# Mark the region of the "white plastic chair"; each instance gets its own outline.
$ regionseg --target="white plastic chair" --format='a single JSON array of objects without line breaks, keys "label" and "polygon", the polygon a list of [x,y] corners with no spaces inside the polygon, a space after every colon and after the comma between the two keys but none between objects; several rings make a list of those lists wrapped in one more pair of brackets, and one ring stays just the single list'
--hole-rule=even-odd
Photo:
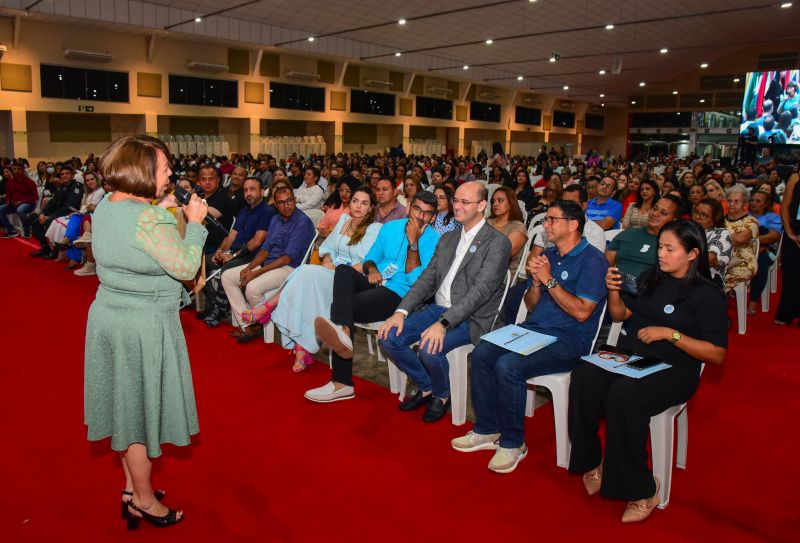
[{"label": "white plastic chair", "polygon": [[781,250],[784,237],[782,233],[777,247],[775,260],[770,265],[768,271],[767,283],[764,288],[761,295],[761,304],[762,312],[769,312],[769,299],[770,293],[777,293],[777,272],[779,257]]},{"label": "white plastic chair", "polygon": [[310,209],[308,210],[304,210],[304,212],[311,220],[313,224],[315,229],[316,229],[319,223],[323,218],[325,213],[320,209]]},{"label": "white plastic chair", "polygon": [[[750,280],[737,282],[733,289],[736,300],[737,310],[738,332],[741,336],[746,333],[748,296],[747,295],[750,284]],[[754,253],[757,259],[760,245],[757,236],[754,240],[755,246]]]},{"label": "white plastic chair", "polygon": [[[554,415],[557,457],[557,466],[568,469],[571,447],[568,431],[568,407],[569,387],[571,379],[571,372],[538,376],[528,380],[529,390],[528,388],[525,414],[529,417],[533,417],[536,398],[535,386],[542,386],[551,391]],[[598,322],[597,330],[587,355],[593,351],[602,324],[606,309],[605,303]],[[523,299],[521,306],[526,305]]]},{"label": "white plastic chair", "polygon": [[527,224],[527,218],[528,214],[525,203],[522,201],[518,201],[518,204],[520,208],[522,216],[522,220],[523,224]]},{"label": "white plastic chair", "polygon": [[605,235],[606,241],[608,244],[610,242],[618,235],[624,230],[621,229],[612,229],[614,230],[609,230],[605,231]]}]

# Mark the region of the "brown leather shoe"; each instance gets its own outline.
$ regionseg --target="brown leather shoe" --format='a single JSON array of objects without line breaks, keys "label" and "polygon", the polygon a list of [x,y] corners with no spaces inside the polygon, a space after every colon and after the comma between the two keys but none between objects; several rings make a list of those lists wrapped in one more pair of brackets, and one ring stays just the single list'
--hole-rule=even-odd
[{"label": "brown leather shoe", "polygon": [[244,333],[240,328],[236,327],[231,331],[229,332],[229,336],[234,337],[232,338],[237,338],[243,335]]},{"label": "brown leather shoe", "polygon": [[656,485],[655,495],[648,499],[628,502],[626,509],[621,519],[623,523],[630,523],[641,522],[647,519],[660,502],[660,482],[657,477],[654,477]]},{"label": "brown leather shoe", "polygon": [[601,465],[591,471],[584,473],[582,478],[584,486],[589,496],[592,496],[596,494],[600,491],[602,482],[602,462]]},{"label": "brown leather shoe", "polygon": [[260,324],[255,324],[247,327],[242,335],[236,338],[236,342],[243,344],[248,343],[255,339],[259,337],[263,337],[263,326]]}]

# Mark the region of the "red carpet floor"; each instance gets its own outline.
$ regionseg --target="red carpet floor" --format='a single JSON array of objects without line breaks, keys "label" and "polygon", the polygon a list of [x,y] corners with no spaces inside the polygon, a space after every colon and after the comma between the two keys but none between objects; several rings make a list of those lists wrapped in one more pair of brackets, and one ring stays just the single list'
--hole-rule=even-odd
[{"label": "red carpet floor", "polygon": [[642,525],[620,525],[624,504],[586,495],[579,479],[556,466],[552,409],[546,404],[527,423],[528,456],[512,475],[499,476],[485,469],[492,453],[456,454],[448,441],[471,427],[421,423],[421,413],[401,414],[388,390],[366,382],[357,382],[357,400],[328,405],[311,404],[301,396],[304,390],[324,383],[330,373],[319,363],[300,375],[292,374],[284,350],[258,342],[242,347],[227,337],[228,327],[209,330],[190,313],[183,316],[193,370],[202,432],[190,448],[166,447],[164,456],[156,462],[155,485],[170,492],[166,503],[185,509],[186,522],[164,531],[145,526],[130,535],[119,518],[119,490],[123,484],[118,461],[105,442],[87,443],[82,418],[82,385],[85,318],[96,289],[96,278],[77,278],[56,263],[30,259],[25,240],[0,240],[3,297],[0,328],[3,332],[0,381],[2,491],[0,495],[0,541],[428,541],[579,540],[591,537],[593,541],[798,541],[800,514],[795,500],[800,477],[792,460],[800,449],[797,416],[800,411],[799,328],[776,328],[765,313],[751,319],[746,337],[732,333],[728,360],[723,368],[708,367],[691,407],[688,470],[674,470],[671,504]]}]

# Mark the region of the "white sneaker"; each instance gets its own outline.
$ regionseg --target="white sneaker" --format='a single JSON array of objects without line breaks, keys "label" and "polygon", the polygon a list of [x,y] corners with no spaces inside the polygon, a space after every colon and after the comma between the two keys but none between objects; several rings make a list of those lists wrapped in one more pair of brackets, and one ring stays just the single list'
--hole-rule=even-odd
[{"label": "white sneaker", "polygon": [[486,435],[476,433],[470,430],[466,435],[458,438],[451,440],[451,446],[456,450],[462,452],[471,452],[481,450],[496,450],[498,447],[497,441],[501,438],[499,433]]},{"label": "white sneaker", "polygon": [[515,470],[519,462],[527,456],[528,449],[524,443],[520,448],[508,448],[498,447],[496,452],[488,465],[489,469],[497,473],[509,473]]},{"label": "white sneaker", "polygon": [[87,231],[82,234],[82,236],[77,239],[73,242],[73,246],[80,249],[84,249],[88,246],[91,245],[91,241],[92,237],[91,231]]},{"label": "white sneaker", "polygon": [[311,401],[319,403],[328,403],[343,400],[354,399],[354,387],[350,386],[345,386],[337,390],[335,388],[335,384],[329,381],[326,385],[306,391],[304,397]]},{"label": "white sneaker", "polygon": [[96,263],[92,262],[85,262],[84,266],[74,271],[75,276],[91,276],[96,275]]},{"label": "white sneaker", "polygon": [[339,356],[344,359],[351,359],[353,356],[353,346],[351,338],[344,332],[342,327],[334,323],[329,319],[324,317],[317,317],[314,322],[316,335]]}]

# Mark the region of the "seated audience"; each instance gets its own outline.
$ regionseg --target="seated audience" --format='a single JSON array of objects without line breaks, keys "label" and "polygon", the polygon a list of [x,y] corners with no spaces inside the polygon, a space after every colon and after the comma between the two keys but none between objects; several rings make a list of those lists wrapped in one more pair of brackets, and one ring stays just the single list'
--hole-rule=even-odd
[{"label": "seated audience", "polygon": [[[229,199],[225,190],[220,187],[220,176],[218,170],[210,164],[205,164],[199,168],[198,181],[198,186],[201,190],[203,199],[208,203],[208,215],[212,216],[228,230],[231,226],[235,215],[233,202]],[[209,265],[211,257],[228,233],[207,221],[206,226],[208,233],[204,244],[205,264]]]},{"label": "seated audience", "polygon": [[494,192],[491,199],[491,211],[487,223],[509,239],[511,246],[510,260],[507,268],[510,273],[515,274],[519,266],[524,247],[528,240],[527,233],[522,214],[516,195],[513,190],[507,187],[499,187]]},{"label": "seated audience", "polygon": [[648,268],[657,263],[658,235],[664,225],[679,218],[677,214],[680,206],[680,201],[676,196],[666,195],[656,201],[650,212],[647,226],[628,228],[619,233],[609,244],[606,254],[609,264],[618,268],[624,273],[639,277]]},{"label": "seated audience", "polygon": [[652,206],[660,197],[660,191],[656,183],[649,179],[644,179],[639,184],[637,192],[634,195],[634,199],[632,203],[628,205],[622,220],[621,225],[623,229],[631,227],[641,227],[646,226],[649,220],[649,213]]},{"label": "seated audience", "polygon": [[24,167],[18,163],[13,163],[11,169],[11,177],[6,181],[5,192],[5,200],[0,206],[0,225],[4,230],[3,238],[13,238],[20,234],[9,220],[8,215],[16,214],[23,228],[23,237],[30,238],[30,223],[28,217],[34,210],[38,202],[38,193],[36,183],[25,174]]},{"label": "seated audience", "polygon": [[708,256],[711,278],[719,287],[724,287],[723,280],[729,262],[731,257],[732,247],[730,232],[725,228],[725,217],[720,202],[713,198],[708,197],[698,203],[692,213],[692,219],[696,222],[705,230],[708,249]]},{"label": "seated audience", "polygon": [[357,180],[351,175],[344,175],[333,185],[334,190],[324,203],[323,208],[325,214],[317,226],[317,230],[322,238],[328,236],[343,214],[348,214],[350,199],[355,190],[359,187]]},{"label": "seated audience", "polygon": [[549,208],[545,220],[545,231],[555,247],[529,259],[526,267],[531,276],[530,287],[523,300],[530,312],[521,327],[557,337],[556,341],[529,355],[521,355],[483,340],[472,353],[472,396],[476,420],[473,429],[464,436],[451,441],[453,448],[463,453],[487,449],[496,451],[488,466],[493,472],[511,473],[528,453],[524,438],[524,416],[528,379],[536,376],[569,371],[580,362],[579,356],[587,354],[597,331],[600,317],[605,305],[606,291],[604,277],[608,265],[601,253],[589,245],[582,235],[585,218],[583,210],[574,202],[559,201]]},{"label": "seated audience", "polygon": [[407,214],[407,208],[398,202],[397,197],[397,192],[393,180],[387,176],[382,176],[378,182],[375,190],[378,206],[376,210],[376,222],[383,224],[396,220],[405,218]]},{"label": "seated audience", "polygon": [[257,321],[264,325],[271,320],[280,332],[283,346],[291,349],[294,359],[293,371],[298,372],[305,370],[314,360],[313,356],[319,349],[313,326],[315,318],[319,316],[329,318],[333,293],[334,271],[337,266],[351,266],[357,271],[361,271],[363,258],[375,242],[382,225],[374,222],[374,212],[377,202],[369,186],[361,186],[347,199],[348,213],[342,215],[319,249],[321,265],[304,264],[291,273],[279,291],[262,305],[242,314],[242,320],[246,322]]},{"label": "seated audience", "polygon": [[514,177],[514,182],[512,187],[518,201],[521,201],[525,204],[526,210],[530,211],[536,202],[537,198],[533,190],[530,180],[529,174],[523,169],[518,169]]},{"label": "seated audience", "polygon": [[621,228],[619,222],[622,216],[622,204],[611,198],[616,186],[614,179],[610,177],[604,177],[598,185],[597,195],[594,199],[590,199],[586,212],[586,218],[596,222],[605,230],[617,229]]},{"label": "seated audience", "polygon": [[547,181],[540,197],[529,209],[529,214],[533,217],[546,212],[548,208],[560,199],[563,192],[562,184],[557,174],[554,174],[549,181]]},{"label": "seated audience", "polygon": [[756,273],[757,259],[755,252],[755,240],[759,234],[759,228],[758,221],[748,213],[745,206],[749,198],[748,190],[742,184],[737,184],[727,189],[726,193],[729,209],[725,222],[726,227],[730,233],[733,248],[731,257],[724,279],[726,292],[730,292],[738,283],[751,280]]},{"label": "seated audience", "polygon": [[756,314],[757,304],[768,281],[769,268],[777,257],[777,246],[783,232],[781,218],[768,207],[770,200],[769,193],[757,191],[752,194],[749,201],[750,215],[756,219],[758,223],[759,252],[757,256],[756,273],[751,282],[748,308],[747,312],[751,315]]},{"label": "seated audience", "polygon": [[230,175],[230,184],[227,193],[228,198],[232,201],[232,211],[235,215],[246,205],[243,187],[244,183],[247,178],[247,170],[240,166],[232,168]]},{"label": "seated audience", "polygon": [[308,167],[305,171],[302,184],[293,191],[295,196],[297,209],[304,211],[312,209],[319,209],[326,198],[326,194],[323,188],[319,185],[320,171],[315,167]]},{"label": "seated audience", "polygon": [[460,227],[460,223],[455,220],[453,205],[453,192],[448,186],[439,186],[434,189],[433,193],[436,198],[437,204],[437,210],[436,218],[433,224],[433,228],[441,235]]},{"label": "seated audience", "polygon": [[[463,228],[442,237],[430,262],[402,300],[392,316],[385,321],[378,332],[379,344],[387,355],[419,388],[416,393],[399,404],[399,410],[408,411],[427,405],[422,419],[426,422],[435,422],[443,417],[450,406],[449,367],[446,356],[451,350],[470,343],[477,344],[481,336],[491,330],[504,289],[504,275],[510,255],[511,244],[506,237],[486,223],[484,216],[487,194],[485,187],[477,182],[466,182],[457,189],[454,201],[455,216]],[[410,347],[418,342],[419,349],[416,354]],[[505,189],[514,197],[511,189],[500,187],[495,194]],[[427,303],[433,297],[434,303]]]},{"label": "seated audience", "polygon": [[711,198],[719,202],[723,211],[723,215],[728,213],[727,203],[724,190],[720,184],[713,179],[710,179],[705,182],[704,186],[707,194],[707,198]]},{"label": "seated audience", "polygon": [[296,208],[293,192],[285,187],[279,187],[274,194],[275,206],[278,212],[270,221],[266,238],[261,248],[250,263],[227,269],[221,276],[222,284],[231,308],[232,322],[236,328],[231,334],[239,343],[246,343],[260,336],[263,328],[260,323],[249,324],[241,320],[241,316],[244,311],[260,304],[263,300],[264,294],[278,288],[295,268],[300,265],[314,236],[314,225],[304,212]]},{"label": "seated audience", "polygon": [[[366,323],[379,322],[392,315],[402,299],[408,292],[432,257],[440,235],[430,226],[436,214],[436,200],[429,191],[421,191],[410,204],[409,218],[390,221],[384,224],[375,242],[365,257],[361,272],[349,266],[337,266],[334,275],[333,300],[329,319],[321,316],[315,320],[315,331],[318,338],[331,349],[332,380],[321,387],[309,390],[304,395],[311,401],[324,403],[354,398],[352,374],[352,335],[355,322]],[[381,179],[379,188],[392,183],[390,179]]]},{"label": "seated audience", "polygon": [[65,269],[73,270],[83,261],[83,250],[72,244],[81,236],[84,219],[90,211],[92,212],[104,197],[105,193],[98,180],[96,173],[88,172],[84,176],[84,193],[80,207],[77,211],[67,216],[58,218],[52,222],[45,235],[48,240],[59,250],[57,261],[70,260]]},{"label": "seated audience", "polygon": [[[583,474],[583,485],[589,495],[601,493],[604,497],[629,501],[621,520],[626,523],[644,521],[659,504],[660,481],[654,478],[647,460],[647,447],[650,418],[670,407],[688,401],[698,387],[702,363],[722,364],[726,356],[727,342],[726,300],[717,287],[710,282],[704,232],[696,223],[681,220],[667,224],[659,233],[659,265],[647,271],[637,297],[620,297],[621,278],[616,269],[610,267],[605,279],[608,292],[608,311],[614,322],[627,322],[627,335],[621,336],[621,346],[634,350],[637,354],[654,356],[670,363],[670,367],[640,379],[635,379],[610,372],[587,362],[582,363],[572,372],[569,397],[569,429],[572,446],[569,469],[572,473]],[[600,417],[605,417],[605,446],[604,450],[597,432]]]},{"label": "seated audience", "polygon": [[74,168],[70,165],[63,165],[58,178],[54,178],[55,192],[47,204],[43,206],[41,213],[28,215],[27,222],[31,229],[34,236],[40,244],[40,249],[30,254],[34,257],[42,257],[46,259],[54,260],[58,256],[58,252],[49,242],[45,235],[54,220],[67,216],[79,208],[83,198],[84,186],[74,179]]},{"label": "seated audience", "polygon": [[689,188],[687,196],[687,202],[686,211],[691,212],[698,203],[707,196],[707,191],[704,185],[696,184]]}]

